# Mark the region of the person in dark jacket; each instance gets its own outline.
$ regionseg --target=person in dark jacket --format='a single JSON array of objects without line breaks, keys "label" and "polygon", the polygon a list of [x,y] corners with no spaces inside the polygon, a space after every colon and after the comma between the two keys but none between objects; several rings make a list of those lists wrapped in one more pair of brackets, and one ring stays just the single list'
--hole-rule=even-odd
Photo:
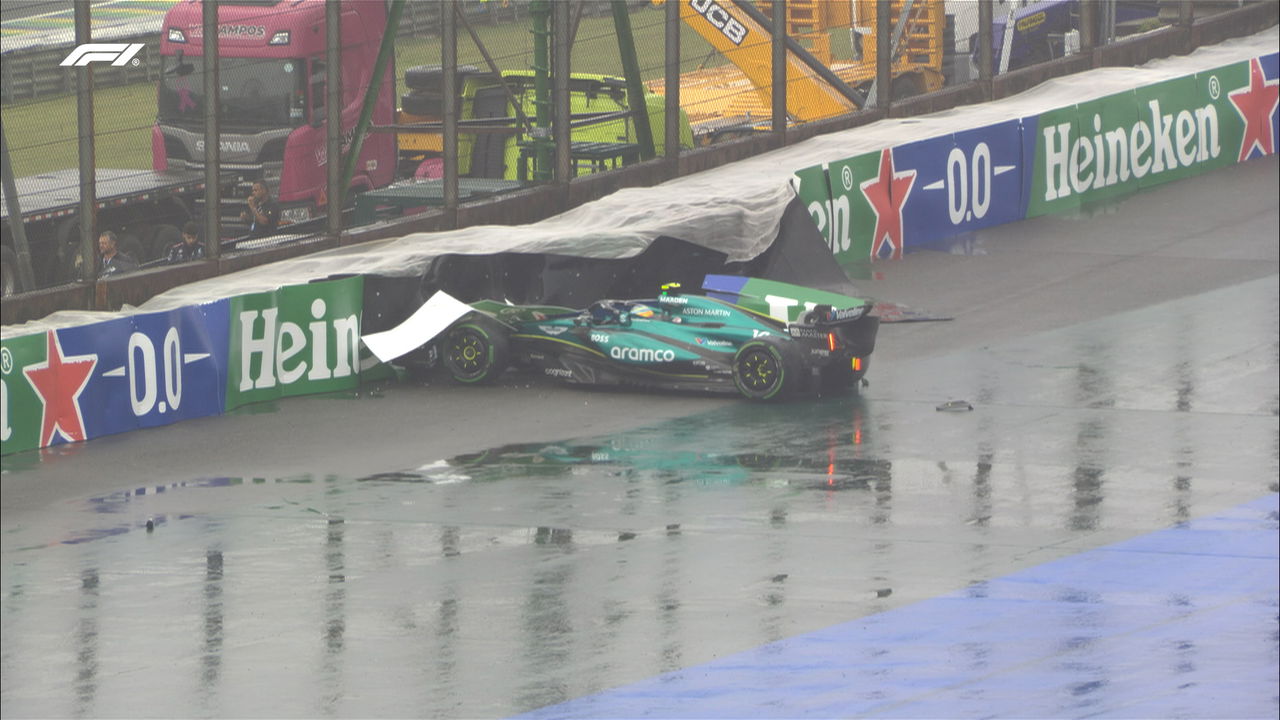
[{"label": "person in dark jacket", "polygon": [[265,237],[274,233],[278,224],[280,211],[277,203],[272,199],[265,183],[261,181],[254,181],[247,203],[249,209],[241,214],[241,219],[249,224],[249,237]]},{"label": "person in dark jacket", "polygon": [[118,236],[112,231],[104,231],[99,238],[99,247],[101,255],[101,263],[99,277],[108,277],[122,274],[136,270],[139,263],[133,258],[118,249]]},{"label": "person in dark jacket", "polygon": [[192,221],[188,221],[182,229],[182,240],[172,245],[167,249],[166,263],[173,264],[203,259],[205,250],[203,244],[199,242],[198,233],[198,225]]}]

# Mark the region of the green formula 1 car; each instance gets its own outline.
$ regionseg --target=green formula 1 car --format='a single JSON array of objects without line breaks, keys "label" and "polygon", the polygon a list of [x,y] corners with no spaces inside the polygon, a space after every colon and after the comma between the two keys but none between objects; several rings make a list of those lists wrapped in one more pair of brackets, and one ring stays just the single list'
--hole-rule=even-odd
[{"label": "green formula 1 car", "polygon": [[685,293],[667,285],[656,298],[598,301],[583,310],[550,306],[512,305],[488,300],[472,303],[469,310],[435,338],[430,353],[461,383],[481,383],[494,380],[511,366],[528,368],[571,383],[673,390],[737,392],[754,400],[772,400],[797,395],[847,391],[856,387],[866,372],[880,322],[870,301],[784,283],[735,276],[707,275],[703,295]]}]

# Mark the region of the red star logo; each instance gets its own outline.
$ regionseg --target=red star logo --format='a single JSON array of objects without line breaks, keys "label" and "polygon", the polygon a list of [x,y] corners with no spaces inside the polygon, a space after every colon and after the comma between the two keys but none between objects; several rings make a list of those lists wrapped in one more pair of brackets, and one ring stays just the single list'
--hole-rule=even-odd
[{"label": "red star logo", "polygon": [[97,355],[64,357],[56,331],[47,331],[47,360],[42,364],[29,366],[23,370],[28,380],[40,398],[43,406],[43,414],[40,447],[52,445],[56,431],[67,443],[86,440],[83,420],[78,400],[97,363]]},{"label": "red star logo", "polygon": [[873,260],[879,258],[885,245],[891,249],[889,259],[901,259],[903,251],[903,230],[902,209],[913,185],[917,174],[915,170],[895,172],[890,148],[881,151],[879,172],[877,177],[860,184],[861,191],[870,203],[877,217],[870,255]]},{"label": "red star logo", "polygon": [[1250,61],[1250,79],[1249,86],[1229,93],[1229,99],[1245,123],[1244,135],[1241,146],[1238,161],[1243,162],[1250,156],[1256,146],[1265,155],[1273,154],[1275,150],[1275,140],[1271,117],[1276,111],[1280,86],[1280,80],[1265,80],[1260,61],[1256,58]]}]

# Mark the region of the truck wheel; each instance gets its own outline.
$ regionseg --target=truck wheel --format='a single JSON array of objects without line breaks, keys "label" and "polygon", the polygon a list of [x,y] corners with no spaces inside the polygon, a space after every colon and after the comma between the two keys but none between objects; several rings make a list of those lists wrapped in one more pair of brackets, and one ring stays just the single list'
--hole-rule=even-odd
[{"label": "truck wheel", "polygon": [[159,259],[164,257],[169,247],[182,241],[182,231],[173,225],[167,224],[162,224],[157,226],[148,247],[148,259]]},{"label": "truck wheel", "polygon": [[139,263],[144,262],[150,258],[146,254],[145,248],[137,235],[130,232],[123,232],[118,237],[118,245],[121,252],[128,255]]},{"label": "truck wheel", "polygon": [[763,337],[746,343],[737,351],[732,364],[732,373],[735,385],[742,395],[752,400],[775,400],[783,398],[795,388],[800,380],[800,364],[794,343],[772,337]]},{"label": "truck wheel", "polygon": [[446,367],[456,381],[469,384],[491,383],[506,370],[511,360],[511,351],[505,328],[492,321],[474,320],[456,325],[446,336],[441,354]]},{"label": "truck wheel", "polygon": [[18,292],[17,255],[10,247],[0,245],[0,296],[7,297]]},{"label": "truck wheel", "polygon": [[55,234],[55,239],[57,250],[53,268],[49,275],[49,284],[54,285],[73,282],[79,279],[80,254],[79,229],[79,220],[71,217],[60,224]]}]

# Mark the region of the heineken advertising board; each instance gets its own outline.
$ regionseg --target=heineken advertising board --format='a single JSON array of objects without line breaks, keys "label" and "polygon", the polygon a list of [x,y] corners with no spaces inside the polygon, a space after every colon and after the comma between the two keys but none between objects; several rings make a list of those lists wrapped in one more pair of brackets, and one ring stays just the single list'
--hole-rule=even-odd
[{"label": "heineken advertising board", "polygon": [[896,259],[909,247],[922,247],[965,232],[1045,214],[1068,211],[1090,203],[1114,201],[1130,193],[1275,152],[1280,55],[1271,54],[1014,120],[908,143],[796,171],[796,190],[839,261]]},{"label": "heineken advertising board", "polygon": [[0,343],[0,436],[3,454],[72,442],[222,412],[226,372],[228,313],[227,300],[160,313],[146,314],[8,339]]},{"label": "heineken advertising board", "polygon": [[356,388],[359,380],[360,328],[363,286],[362,276],[286,287],[274,291],[230,298],[230,331],[225,408],[230,410],[246,404],[283,397]]}]

